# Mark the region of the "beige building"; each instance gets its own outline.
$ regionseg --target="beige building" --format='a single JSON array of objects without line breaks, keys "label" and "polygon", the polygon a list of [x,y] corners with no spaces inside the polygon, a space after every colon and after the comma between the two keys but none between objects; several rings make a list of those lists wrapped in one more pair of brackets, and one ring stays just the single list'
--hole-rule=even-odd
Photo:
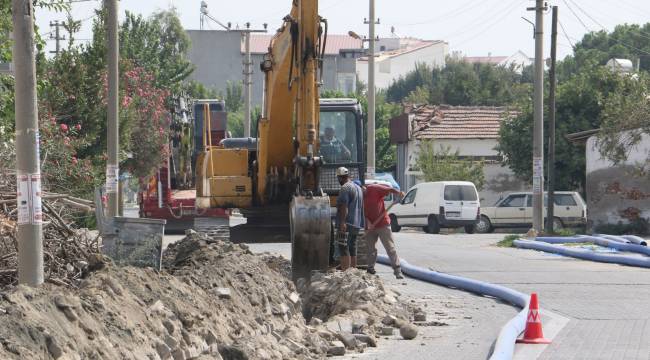
[{"label": "beige building", "polygon": [[495,148],[498,142],[498,134],[502,121],[516,114],[504,107],[456,106],[443,105],[437,106],[426,105],[406,108],[404,115],[391,121],[391,139],[399,143],[393,134],[406,127],[408,137],[402,136],[403,141],[398,144],[397,157],[397,180],[403,188],[408,188],[422,181],[421,174],[416,168],[416,160],[418,156],[421,142],[425,140],[432,140],[436,147],[441,146],[450,147],[452,151],[458,150],[460,156],[464,158],[481,159],[485,160],[485,183],[483,188],[480,192],[480,199],[483,206],[491,206],[503,195],[508,192],[529,190],[527,184],[518,179],[510,169],[501,165],[501,158]]}]

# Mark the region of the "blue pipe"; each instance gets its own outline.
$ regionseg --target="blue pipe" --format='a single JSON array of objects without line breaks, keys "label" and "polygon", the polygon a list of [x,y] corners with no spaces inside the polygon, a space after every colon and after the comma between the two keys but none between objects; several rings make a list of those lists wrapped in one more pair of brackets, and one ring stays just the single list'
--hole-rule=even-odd
[{"label": "blue pipe", "polygon": [[549,244],[541,242],[524,240],[515,240],[513,244],[520,248],[536,250],[558,254],[571,257],[599,262],[610,263],[639,267],[650,268],[650,260],[643,258],[618,255],[603,254],[582,250],[572,249],[561,246]]},{"label": "blue pipe", "polygon": [[597,245],[614,249],[621,251],[624,251],[642,254],[650,256],[650,248],[640,245],[628,243],[624,243],[610,238],[606,238],[599,236],[578,236],[574,237],[537,237],[536,240],[541,242],[553,244],[574,243],[580,243],[585,242],[593,243]]},{"label": "blue pipe", "polygon": [[593,234],[593,236],[600,237],[606,239],[615,241],[623,243],[631,243],[628,240],[620,236],[611,235],[603,234]]},{"label": "blue pipe", "polygon": [[[528,309],[529,296],[506,287],[485,282],[447,274],[437,272],[411,265],[402,258],[400,264],[403,273],[414,278],[436,284],[450,287],[470,292],[497,298],[522,308],[522,310],[502,328],[496,341],[490,360],[501,360],[512,359],[516,339],[523,331],[525,327]],[[376,262],[386,265],[390,265],[390,260],[386,254],[379,254]]]},{"label": "blue pipe", "polygon": [[621,237],[633,243],[638,245],[647,246],[647,242],[642,238],[637,236],[631,235],[623,235]]}]

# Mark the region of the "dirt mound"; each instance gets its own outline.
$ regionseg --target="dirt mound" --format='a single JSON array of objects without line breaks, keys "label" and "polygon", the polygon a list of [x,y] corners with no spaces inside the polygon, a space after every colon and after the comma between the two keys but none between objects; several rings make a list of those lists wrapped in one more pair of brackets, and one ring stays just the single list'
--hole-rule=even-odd
[{"label": "dirt mound", "polygon": [[399,295],[390,290],[386,289],[378,276],[369,274],[364,271],[355,269],[342,272],[318,273],[313,275],[310,283],[299,281],[298,286],[304,302],[303,309],[303,314],[308,321],[316,317],[320,321],[334,323],[339,327],[341,322],[350,323],[349,318],[354,323],[365,327],[364,334],[379,334],[382,321],[387,315],[407,323],[413,310],[399,299]]},{"label": "dirt mound", "polygon": [[19,286],[0,295],[0,359],[44,358],[98,359],[193,359],[202,357],[208,359],[307,359],[324,357],[330,346],[317,329],[306,325],[301,313],[300,299],[291,282],[281,274],[269,268],[261,257],[253,255],[245,246],[211,241],[197,233],[172,247],[165,258],[167,269],[159,274],[153,270],[129,267],[118,268],[109,264],[104,268],[91,274],[80,283],[79,290],[47,284],[37,290]]}]

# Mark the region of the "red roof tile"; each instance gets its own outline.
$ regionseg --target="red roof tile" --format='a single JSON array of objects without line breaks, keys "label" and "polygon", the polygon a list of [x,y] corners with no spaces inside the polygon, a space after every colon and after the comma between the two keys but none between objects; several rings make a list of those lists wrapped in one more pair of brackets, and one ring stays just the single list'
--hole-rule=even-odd
[{"label": "red roof tile", "polygon": [[464,106],[457,106],[442,105],[438,106],[414,106],[407,110],[408,113],[414,115],[413,124],[413,136],[417,139],[496,139],[500,128],[501,120],[515,116],[519,113],[504,107]]},{"label": "red roof tile", "polygon": [[[347,35],[339,35],[331,34],[327,36],[326,53],[328,55],[338,55],[341,49],[362,49],[362,41],[353,38]],[[251,34],[251,53],[256,54],[264,54],[268,52],[269,45],[273,35]],[[244,46],[242,43],[242,52],[244,52]]]}]

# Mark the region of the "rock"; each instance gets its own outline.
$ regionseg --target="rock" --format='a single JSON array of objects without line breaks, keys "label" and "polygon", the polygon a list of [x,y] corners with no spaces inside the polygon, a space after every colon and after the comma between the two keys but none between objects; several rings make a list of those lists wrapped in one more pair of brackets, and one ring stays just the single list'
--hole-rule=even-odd
[{"label": "rock", "polygon": [[54,359],[58,359],[63,355],[63,351],[62,349],[56,340],[56,339],[48,335],[47,337],[46,335],[46,346],[49,353]]},{"label": "rock", "polygon": [[375,338],[369,335],[365,334],[354,334],[355,337],[357,341],[366,344],[370,347],[376,347],[377,343]]},{"label": "rock", "polygon": [[382,320],[382,324],[388,326],[392,326],[394,323],[396,319],[395,317],[390,315],[386,315]]},{"label": "rock", "polygon": [[172,358],[175,360],[186,360],[187,358],[185,352],[180,348],[176,348],[172,353]]},{"label": "rock", "polygon": [[75,311],[71,308],[68,307],[62,310],[68,320],[72,322],[74,322],[78,320],[78,317]]},{"label": "rock", "polygon": [[191,235],[196,234],[198,233],[194,230],[192,229],[186,229],[185,231],[185,235],[189,235],[187,236]]},{"label": "rock", "polygon": [[201,352],[199,348],[195,346],[190,346],[183,350],[186,359],[189,360],[197,358],[201,355]]},{"label": "rock", "polygon": [[289,300],[295,305],[297,305],[300,301],[300,296],[298,293],[294,292],[292,292],[289,296]]},{"label": "rock", "polygon": [[404,326],[409,324],[407,321],[399,318],[396,318],[392,326],[396,328],[400,328]]},{"label": "rock", "polygon": [[175,331],[175,326],[172,321],[168,320],[170,319],[165,319],[162,323],[162,324],[166,329],[170,335],[173,335]]},{"label": "rock", "polygon": [[171,358],[171,350],[168,345],[162,342],[158,341],[155,345],[155,348],[157,352],[161,359],[165,360]]},{"label": "rock", "polygon": [[422,312],[418,312],[414,314],[414,321],[419,322],[426,322],[427,316],[426,318],[426,313]]},{"label": "rock", "polygon": [[411,324],[406,324],[400,328],[400,334],[404,339],[409,340],[415,339],[418,333],[418,328],[415,326]]},{"label": "rock", "polygon": [[352,328],[352,334],[360,334],[364,332],[365,324],[361,323],[353,323]]},{"label": "rock", "polygon": [[333,356],[341,356],[345,355],[346,349],[345,345],[340,341],[332,341],[328,350],[328,355]]},{"label": "rock", "polygon": [[218,350],[222,358],[229,360],[249,360],[248,356],[239,348],[234,346],[228,345],[219,345]]},{"label": "rock", "polygon": [[215,291],[216,295],[221,299],[231,299],[231,289],[229,288],[216,288]]},{"label": "rock", "polygon": [[384,336],[389,336],[393,335],[393,327],[388,326],[386,327],[382,327],[381,330],[381,335]]},{"label": "rock", "polygon": [[171,349],[175,349],[178,347],[179,343],[175,338],[169,335],[166,336],[164,341],[167,346]]},{"label": "rock", "polygon": [[322,320],[316,317],[312,317],[309,323],[310,326],[318,326],[322,324],[323,322]]},{"label": "rock", "polygon": [[338,332],[334,334],[336,335],[336,337],[344,344],[347,349],[353,349],[356,347],[357,343],[355,336],[353,334],[344,332]]},{"label": "rock", "polygon": [[219,354],[219,350],[218,343],[217,345],[216,343],[209,346],[209,354],[211,355],[211,359],[216,360],[221,360],[223,359],[220,353]]},{"label": "rock", "polygon": [[203,336],[205,340],[208,345],[212,345],[216,343],[217,341],[218,340],[216,335],[210,330],[206,330],[204,336]]},{"label": "rock", "polygon": [[281,305],[275,306],[273,307],[272,311],[273,315],[283,315],[287,314],[290,310],[290,308],[284,303],[279,304]]}]

